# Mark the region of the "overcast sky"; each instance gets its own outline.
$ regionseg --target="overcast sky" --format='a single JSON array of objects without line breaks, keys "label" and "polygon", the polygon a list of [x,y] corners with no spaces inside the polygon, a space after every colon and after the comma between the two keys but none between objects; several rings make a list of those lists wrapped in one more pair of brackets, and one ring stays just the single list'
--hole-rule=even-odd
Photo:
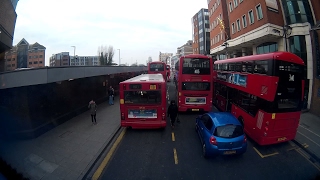
[{"label": "overcast sky", "polygon": [[119,63],[119,51],[116,50],[120,48],[121,63],[133,64],[137,60],[139,64],[145,64],[150,55],[154,61],[158,59],[159,51],[171,53],[176,53],[176,48],[183,45],[192,38],[191,18],[202,8],[207,8],[207,0],[102,0],[19,0],[16,10],[17,16],[13,45],[19,43],[23,37],[31,44],[37,42],[46,47],[46,65],[49,65],[49,57],[53,54],[61,52],[69,52],[73,56],[73,46],[76,46],[76,55],[83,56],[92,56],[97,55],[98,47],[102,45],[106,46],[112,45],[115,50],[114,62]]}]

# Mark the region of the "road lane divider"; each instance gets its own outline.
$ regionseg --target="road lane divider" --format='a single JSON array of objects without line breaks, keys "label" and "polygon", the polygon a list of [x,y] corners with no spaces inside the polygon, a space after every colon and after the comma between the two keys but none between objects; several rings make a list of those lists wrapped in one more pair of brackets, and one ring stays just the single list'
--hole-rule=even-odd
[{"label": "road lane divider", "polygon": [[310,141],[312,142],[319,147],[320,147],[320,145],[314,141],[310,138],[308,137],[304,134],[298,131],[298,133],[305,137],[306,138]]},{"label": "road lane divider", "polygon": [[105,158],[103,160],[98,168],[95,172],[93,176],[92,175],[92,180],[98,180],[102,173],[104,169],[108,163],[117,147],[123,138],[124,135],[126,131],[126,129],[124,129],[116,140],[115,142],[112,146],[110,150],[107,154]]},{"label": "road lane divider", "polygon": [[301,125],[298,125],[301,127],[315,135],[319,137],[320,139],[320,135],[319,135],[316,133]]},{"label": "road lane divider", "polygon": [[279,154],[278,152],[273,153],[264,155],[257,149],[254,147],[253,148],[256,152],[261,158],[264,158],[272,156]]},{"label": "road lane divider", "polygon": [[173,131],[172,134],[172,141],[175,141],[175,136]]},{"label": "road lane divider", "polygon": [[174,160],[175,164],[178,164],[178,159],[177,152],[175,148],[173,148],[174,156]]},{"label": "road lane divider", "polygon": [[320,171],[320,165],[315,161],[310,160],[313,159],[300,148],[297,148],[296,151],[302,156],[310,163],[319,171]]}]

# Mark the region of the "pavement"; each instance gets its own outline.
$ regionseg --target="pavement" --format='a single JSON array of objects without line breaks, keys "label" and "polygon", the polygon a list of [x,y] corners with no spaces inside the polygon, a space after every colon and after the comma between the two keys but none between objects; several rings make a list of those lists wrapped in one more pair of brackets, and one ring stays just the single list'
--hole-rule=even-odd
[{"label": "pavement", "polygon": [[[116,96],[114,105],[108,105],[108,101],[98,105],[97,116],[97,125],[93,125],[91,122],[90,112],[88,111],[75,117],[38,137],[30,140],[6,141],[0,140],[0,156],[14,167],[20,173],[25,177],[34,180],[43,179],[48,180],[53,179],[58,180],[66,179],[70,180],[85,179],[91,179],[92,173],[99,164],[98,160],[102,154],[106,153],[105,149],[113,143],[110,143],[118,133],[120,129],[119,99]],[[297,135],[294,141],[300,148],[304,150],[316,161],[320,164],[320,117],[314,115],[308,112],[303,112],[301,117]]]},{"label": "pavement", "polygon": [[119,101],[118,97],[115,97],[114,105],[108,105],[108,101],[98,105],[97,114],[97,124],[93,125],[91,121],[90,111],[89,110],[84,113],[77,116],[49,131],[34,139],[27,140],[5,141],[0,139],[0,156],[26,178],[33,180],[46,179],[50,180],[52,179],[59,180],[65,179],[69,180],[84,179],[86,174],[95,164],[95,162],[103,152],[106,147],[120,128],[120,118]]}]

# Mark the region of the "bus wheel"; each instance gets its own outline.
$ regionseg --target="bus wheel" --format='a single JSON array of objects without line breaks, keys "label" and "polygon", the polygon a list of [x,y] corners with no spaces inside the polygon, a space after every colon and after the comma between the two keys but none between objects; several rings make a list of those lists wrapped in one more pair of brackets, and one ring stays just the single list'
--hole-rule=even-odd
[{"label": "bus wheel", "polygon": [[244,127],[244,119],[240,116],[238,119],[242,126]]}]

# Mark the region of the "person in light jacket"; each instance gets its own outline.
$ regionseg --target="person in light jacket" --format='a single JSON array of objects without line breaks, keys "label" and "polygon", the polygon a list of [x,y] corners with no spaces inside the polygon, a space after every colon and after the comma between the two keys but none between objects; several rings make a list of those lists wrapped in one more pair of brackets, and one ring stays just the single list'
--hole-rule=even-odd
[{"label": "person in light jacket", "polygon": [[97,106],[95,102],[96,101],[91,100],[89,103],[88,107],[90,110],[92,122],[93,124],[97,124],[96,120],[96,116]]}]

